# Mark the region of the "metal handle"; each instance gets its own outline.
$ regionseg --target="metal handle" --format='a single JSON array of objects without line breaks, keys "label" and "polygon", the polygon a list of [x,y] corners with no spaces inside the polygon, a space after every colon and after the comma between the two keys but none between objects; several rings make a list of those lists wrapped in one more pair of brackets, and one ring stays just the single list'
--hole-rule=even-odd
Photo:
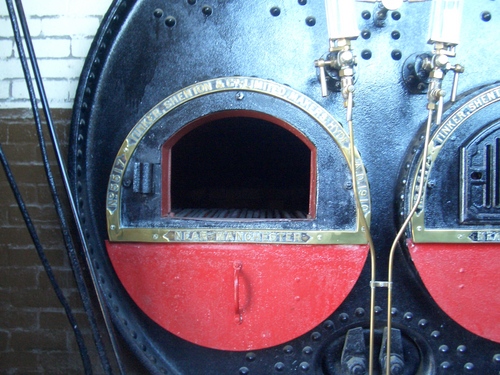
[{"label": "metal handle", "polygon": [[236,261],[233,263],[234,275],[234,305],[235,309],[236,319],[235,319],[238,324],[241,324],[243,320],[242,311],[240,305],[239,281],[240,274],[242,269],[242,262],[240,261]]},{"label": "metal handle", "polygon": [[325,64],[326,64],[325,60],[321,59],[315,61],[315,65],[319,68],[321,92],[321,95],[324,97],[328,96],[328,90],[327,86],[326,77]]},{"label": "metal handle", "polygon": [[453,104],[456,100],[457,93],[458,87],[458,82],[459,74],[463,73],[464,71],[464,67],[458,64],[457,64],[451,69],[455,71],[454,72],[453,82],[452,86],[451,101]]}]

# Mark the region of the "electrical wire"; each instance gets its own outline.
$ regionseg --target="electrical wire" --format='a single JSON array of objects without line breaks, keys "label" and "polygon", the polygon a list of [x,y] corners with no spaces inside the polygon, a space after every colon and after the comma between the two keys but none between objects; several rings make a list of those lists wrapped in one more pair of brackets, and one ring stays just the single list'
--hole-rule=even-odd
[{"label": "electrical wire", "polygon": [[[88,291],[85,282],[74,244],[56,187],[47,152],[40,116],[38,112],[38,105],[23,45],[18,22],[12,0],[6,0],[13,31],[30,98],[31,104],[39,141],[42,158],[55,208],[59,218],[62,233],[79,293],[90,324],[94,340],[103,369],[106,374],[112,374],[112,370],[98,327]],[[70,189],[66,171],[59,147],[58,141],[48,107],[48,104],[32,43],[21,0],[16,0],[16,5],[26,42],[33,70],[40,95],[47,123],[63,180],[83,247],[86,250],[86,243],[76,210],[76,206]],[[110,339],[121,373],[123,372],[117,352],[115,339],[107,312],[103,305],[102,300],[87,250],[85,251],[86,258],[94,284]]]},{"label": "electrical wire", "polygon": [[69,304],[62,291],[56,279],[49,261],[47,258],[35,227],[32,221],[15,179],[13,175],[8,161],[0,143],[0,161],[3,167],[6,176],[28,230],[38,255],[55,293],[65,311],[65,313],[73,330],[83,364],[85,375],[91,375],[93,372],[87,348],[85,344],[83,336]]}]

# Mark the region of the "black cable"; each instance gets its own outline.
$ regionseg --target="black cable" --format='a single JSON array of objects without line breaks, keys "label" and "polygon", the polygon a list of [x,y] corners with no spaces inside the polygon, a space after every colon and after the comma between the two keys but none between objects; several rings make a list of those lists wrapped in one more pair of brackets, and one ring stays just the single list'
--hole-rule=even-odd
[{"label": "black cable", "polygon": [[[115,334],[110,314],[104,301],[103,291],[98,287],[98,280],[96,272],[93,266],[87,242],[79,216],[77,206],[70,186],[69,179],[57,136],[49,108],[48,100],[44,89],[42,77],[37,62],[36,56],[30,34],[21,0],[16,0],[16,5],[20,21],[25,37],[26,46],[29,54],[33,72],[43,109],[60,173],[70,206],[74,221],[80,239],[80,243],[88,266],[89,272],[96,294],[97,300],[104,322],[120,374],[125,374],[122,363],[120,359],[119,346]],[[101,351],[105,355],[104,346]],[[109,361],[105,358],[105,359],[109,366]]]},{"label": "black cable", "polygon": [[64,309],[67,317],[72,328],[76,339],[86,375],[93,374],[92,367],[86,346],[81,332],[68,302],[60,288],[51,267],[39,238],[35,227],[28,212],[25,204],[9,165],[8,161],[0,143],[0,161],[4,169],[8,181],[17,203],[20,210],[41,262],[57,297]]},{"label": "black cable", "polygon": [[[29,94],[40,146],[44,166],[50,190],[59,219],[62,233],[79,293],[92,330],[94,340],[101,362],[103,368],[106,374],[112,374],[112,370],[106,352],[96,321],[92,307],[89,293],[87,289],[72,237],[69,228],[55,184],[54,177],[50,165],[40,117],[37,108],[38,108],[35,91],[33,86],[25,52],[23,48],[21,35],[12,1],[13,0],[6,0],[7,5],[15,39]],[[23,28],[27,42],[30,38],[24,13],[20,15],[22,23],[24,20]],[[33,60],[36,58],[31,50],[30,55]],[[18,8],[21,3],[17,2]]]}]

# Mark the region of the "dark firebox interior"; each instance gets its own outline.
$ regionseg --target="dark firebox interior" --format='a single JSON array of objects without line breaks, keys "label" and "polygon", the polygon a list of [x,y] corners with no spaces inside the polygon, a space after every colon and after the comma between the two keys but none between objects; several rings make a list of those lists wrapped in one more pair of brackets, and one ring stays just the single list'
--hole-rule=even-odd
[{"label": "dark firebox interior", "polygon": [[311,160],[311,150],[301,139],[283,127],[266,120],[250,117],[227,117],[208,122],[196,127],[176,142],[171,151],[171,177],[170,196],[173,215],[177,217],[264,218],[307,218],[310,213]]}]

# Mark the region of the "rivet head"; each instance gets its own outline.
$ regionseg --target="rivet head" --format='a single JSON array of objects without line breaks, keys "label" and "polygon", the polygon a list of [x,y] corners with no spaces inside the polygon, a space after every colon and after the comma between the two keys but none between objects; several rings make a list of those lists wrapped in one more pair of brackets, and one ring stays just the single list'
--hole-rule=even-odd
[{"label": "rivet head", "polygon": [[472,371],[474,368],[474,364],[470,362],[469,362],[464,365],[464,369],[468,371]]},{"label": "rivet head", "polygon": [[442,345],[439,347],[439,351],[442,353],[447,353],[449,351],[449,347],[446,345]]},{"label": "rivet head", "polygon": [[321,338],[321,333],[317,332],[313,332],[311,335],[311,339],[314,341],[319,341]]},{"label": "rivet head", "polygon": [[246,375],[250,373],[249,369],[246,367],[241,367],[239,370],[239,374],[242,375]]},{"label": "rivet head", "polygon": [[206,16],[210,16],[213,12],[212,8],[209,6],[203,6],[202,9],[202,13]]},{"label": "rivet head", "polygon": [[311,16],[308,16],[306,19],[306,25],[311,26],[311,27],[315,25],[316,24],[316,20],[315,17]]},{"label": "rivet head", "polygon": [[441,363],[440,366],[442,369],[446,369],[445,370],[450,368],[451,366],[451,364],[449,362],[445,361]]},{"label": "rivet head", "polygon": [[420,328],[426,328],[428,325],[428,321],[425,319],[421,319],[418,324]]},{"label": "rivet head", "polygon": [[274,367],[277,372],[280,372],[284,371],[285,367],[284,363],[280,362],[277,362]]},{"label": "rivet head", "polygon": [[404,314],[404,319],[407,321],[411,321],[413,318],[413,313],[409,312],[408,312]]},{"label": "rivet head", "polygon": [[436,330],[432,332],[431,335],[432,338],[439,338],[441,334],[439,331]]},{"label": "rivet head", "polygon": [[395,60],[399,60],[402,58],[402,54],[401,51],[397,50],[393,50],[391,53],[391,57]]},{"label": "rivet head", "polygon": [[345,313],[343,313],[339,315],[339,319],[342,323],[346,323],[349,319],[349,315]]},{"label": "rivet head", "polygon": [[459,345],[457,348],[457,352],[460,353],[465,353],[467,351],[467,347],[464,345]]},{"label": "rivet head", "polygon": [[307,346],[305,347],[304,347],[302,351],[304,353],[302,354],[309,355],[313,353],[313,351],[312,347],[308,346]]},{"label": "rivet head", "polygon": [[493,361],[497,363],[500,363],[500,352],[499,354],[495,354],[493,357]]},{"label": "rivet head", "polygon": [[246,360],[250,362],[253,362],[256,358],[256,354],[254,352],[250,352],[246,354]]},{"label": "rivet head", "polygon": [[328,321],[325,321],[323,325],[325,329],[330,330],[334,328],[334,323],[330,320],[326,320]]},{"label": "rivet head", "polygon": [[310,368],[310,366],[308,362],[302,362],[299,366],[299,368],[303,371],[308,371]]},{"label": "rivet head", "polygon": [[489,22],[491,20],[492,16],[490,12],[489,11],[485,11],[481,13],[481,19],[486,22]]},{"label": "rivet head", "polygon": [[358,317],[363,317],[365,314],[365,310],[362,308],[357,308],[355,311],[355,315]]},{"label": "rivet head", "polygon": [[285,354],[290,354],[294,352],[292,351],[294,351],[292,346],[290,345],[286,345],[283,349],[283,350]]},{"label": "rivet head", "polygon": [[361,53],[361,57],[365,60],[367,60],[371,58],[372,56],[372,52],[369,50],[363,50]]},{"label": "rivet head", "polygon": [[278,7],[272,7],[270,10],[271,15],[275,17],[279,16],[281,13],[281,9]]}]

